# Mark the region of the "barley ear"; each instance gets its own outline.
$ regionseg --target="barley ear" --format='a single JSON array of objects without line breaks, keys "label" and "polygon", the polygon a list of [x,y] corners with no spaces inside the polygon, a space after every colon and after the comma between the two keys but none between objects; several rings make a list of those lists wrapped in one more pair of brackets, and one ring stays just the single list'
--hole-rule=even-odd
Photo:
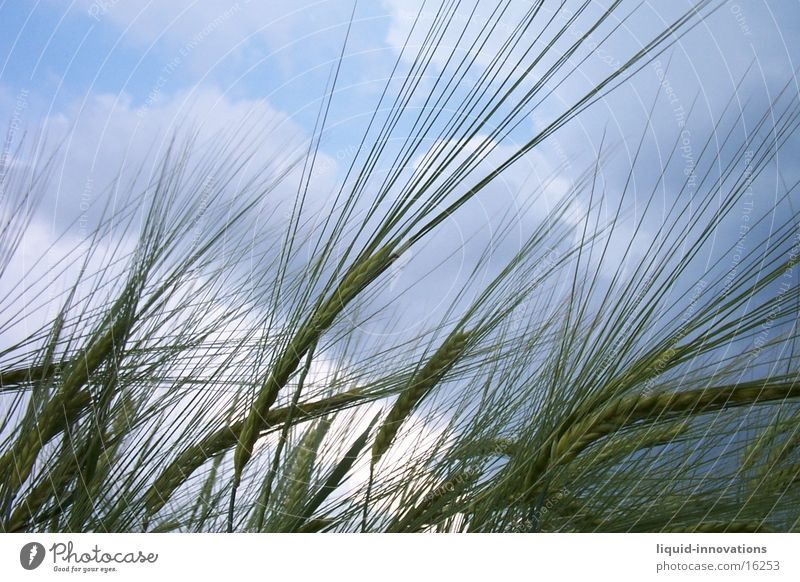
[{"label": "barley ear", "polygon": [[277,362],[258,394],[254,403],[245,420],[234,457],[234,471],[233,486],[237,487],[241,479],[242,471],[252,455],[253,448],[260,432],[264,427],[269,409],[277,398],[280,391],[297,368],[304,354],[332,324],[336,317],[359,293],[388,268],[397,257],[391,245],[386,245],[374,254],[354,265],[331,295],[324,301],[310,318],[302,325]]},{"label": "barley ear", "polygon": [[[243,421],[237,421],[215,431],[198,442],[184,449],[158,476],[145,494],[145,514],[151,516],[161,509],[177,488],[187,480],[191,474],[201,466],[206,460],[227,450],[236,445],[240,437]],[[366,399],[364,392],[358,388],[320,400],[301,404],[292,413],[289,407],[274,409],[267,414],[266,431],[288,421],[289,417],[293,416],[293,422],[300,422],[315,416],[336,410],[340,407]]]},{"label": "barley ear", "polygon": [[529,490],[534,491],[548,468],[569,463],[592,443],[611,434],[624,427],[640,421],[680,418],[741,406],[800,397],[800,382],[778,379],[773,382],[755,381],[700,389],[650,394],[640,394],[618,397],[596,411],[587,414],[556,434],[549,446],[545,447],[532,465],[526,477],[526,483]]},{"label": "barley ear", "polygon": [[456,332],[451,334],[428,361],[413,377],[407,389],[400,394],[377,433],[372,450],[372,466],[376,465],[389,448],[398,431],[405,420],[419,403],[442,378],[448,371],[463,352],[470,337],[471,332]]}]

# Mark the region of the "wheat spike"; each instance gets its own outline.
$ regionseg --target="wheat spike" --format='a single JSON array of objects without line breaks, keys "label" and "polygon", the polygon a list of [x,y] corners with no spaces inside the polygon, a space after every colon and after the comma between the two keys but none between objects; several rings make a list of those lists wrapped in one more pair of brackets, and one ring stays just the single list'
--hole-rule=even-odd
[{"label": "wheat spike", "polygon": [[10,500],[29,476],[40,450],[55,436],[76,420],[82,411],[88,404],[88,393],[80,390],[99,367],[128,333],[132,319],[127,317],[121,317],[116,320],[105,333],[80,354],[55,395],[49,400],[40,414],[35,429],[21,435],[15,444],[0,460],[0,466],[13,467],[4,485],[5,497]]},{"label": "wheat spike", "polygon": [[792,485],[800,481],[800,464],[794,464],[782,469],[776,470],[773,466],[773,470],[761,480],[758,481],[758,484],[764,484],[765,487],[780,492],[784,492]]},{"label": "wheat spike", "polygon": [[470,332],[457,332],[452,334],[448,338],[428,361],[413,377],[408,388],[399,396],[377,433],[372,450],[372,465],[375,466],[389,448],[401,425],[417,405],[442,378],[462,353],[470,336]]},{"label": "wheat spike", "polygon": [[288,482],[288,488],[285,499],[284,508],[289,523],[295,522],[298,515],[302,510],[303,502],[308,494],[310,481],[312,477],[318,450],[331,425],[332,418],[323,418],[316,425],[311,427],[300,441],[292,467],[291,473],[287,476]]},{"label": "wheat spike", "polygon": [[[151,515],[160,510],[175,490],[196,470],[208,459],[236,445],[242,429],[243,421],[237,421],[212,433],[197,443],[185,449],[158,477],[145,495],[146,514]],[[365,393],[360,389],[355,389],[317,401],[299,405],[294,412],[294,421],[299,422],[309,418],[335,410],[342,406],[365,399]],[[286,421],[290,415],[290,407],[274,409],[268,413],[265,430],[271,429]]]},{"label": "wheat spike", "polygon": [[252,455],[253,447],[258,436],[265,426],[267,414],[278,395],[298,366],[302,357],[310,347],[333,322],[338,314],[370,283],[388,268],[397,257],[392,247],[387,245],[373,255],[356,264],[348,273],[334,292],[321,305],[306,323],[302,325],[268,376],[244,422],[234,457],[234,487],[238,484],[243,470]]},{"label": "wheat spike", "polygon": [[693,415],[740,406],[785,399],[800,396],[800,384],[794,381],[778,382],[767,385],[762,381],[755,381],[709,388],[647,395],[641,394],[619,397],[592,414],[588,414],[582,419],[563,430],[560,435],[553,439],[550,448],[545,448],[531,468],[527,481],[532,488],[548,467],[569,463],[592,443],[626,426],[652,418],[668,419],[674,416]]},{"label": "wheat spike", "polygon": [[645,433],[637,432],[623,439],[610,441],[598,451],[596,455],[587,458],[586,462],[591,465],[603,465],[620,459],[640,450],[669,444],[687,432],[691,423],[687,420],[680,420],[666,425],[648,429]]},{"label": "wheat spike", "polygon": [[14,495],[29,476],[40,451],[50,440],[65,429],[89,403],[89,393],[81,391],[69,399],[56,395],[50,400],[41,414],[34,429],[20,436],[15,444],[0,460],[0,466],[9,467],[9,472],[4,483],[5,495],[10,497]]},{"label": "wheat spike", "polygon": [[[419,521],[426,517],[426,513],[432,510],[436,511],[436,506],[444,502],[449,498],[459,495],[480,476],[480,472],[467,470],[459,472],[436,487],[426,495],[420,503],[408,511],[405,515],[396,517],[387,528],[387,533],[396,533],[408,531],[412,531],[412,525],[417,527],[425,525]],[[426,522],[431,523],[436,515],[431,515]]]}]

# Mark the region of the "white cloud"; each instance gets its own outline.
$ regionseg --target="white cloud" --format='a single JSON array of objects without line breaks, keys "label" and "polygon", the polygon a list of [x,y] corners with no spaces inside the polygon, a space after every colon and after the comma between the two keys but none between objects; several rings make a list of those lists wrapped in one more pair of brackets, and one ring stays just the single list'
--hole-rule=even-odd
[{"label": "white cloud", "polygon": [[[491,65],[492,61],[500,52],[505,42],[513,33],[515,27],[524,20],[527,13],[531,8],[531,1],[516,0],[510,3],[505,10],[498,10],[499,4],[487,2],[469,2],[459,5],[456,11],[449,15],[450,23],[432,56],[432,61],[439,69],[444,68],[453,49],[458,47],[457,57],[460,59],[471,44],[473,39],[482,38],[481,34],[489,32],[488,28],[496,24],[485,43],[477,43],[475,48],[470,51],[470,56],[479,67],[485,68]],[[391,23],[385,40],[399,55],[407,41],[410,48],[404,54],[404,59],[413,60],[425,39],[427,32],[435,22],[441,23],[443,15],[436,15],[442,7],[443,1],[425,2],[421,0],[384,0],[383,5],[390,11]],[[517,64],[519,59],[511,56],[506,68]],[[522,51],[514,51],[513,56]],[[414,22],[420,16],[414,28]]]},{"label": "white cloud", "polygon": [[[48,151],[56,150],[55,162],[46,170],[49,180],[40,204],[29,226],[24,230],[19,248],[3,277],[0,289],[4,295],[16,286],[36,285],[13,302],[16,310],[26,298],[41,302],[70,288],[83,259],[77,254],[77,263],[64,274],[50,269],[76,248],[88,252],[87,241],[92,235],[103,211],[111,212],[136,198],[158,175],[159,166],[173,134],[195,135],[196,153],[193,160],[198,171],[220,162],[209,153],[227,154],[239,148],[231,163],[243,163],[243,156],[248,156],[244,169],[226,191],[234,195],[247,188],[247,180],[263,174],[272,175],[291,158],[304,152],[305,132],[288,117],[263,100],[233,100],[215,88],[203,88],[156,100],[147,107],[135,107],[127,95],[92,94],[82,103],[76,103],[40,122],[41,130],[47,137]],[[300,173],[296,171],[262,203],[258,224],[265,227],[272,217],[283,220],[280,207],[288,208],[295,196]],[[321,154],[309,205],[318,209],[326,204],[327,189],[335,182],[337,162]],[[122,253],[131,250],[138,227],[135,223],[132,229],[110,231],[101,248],[92,242],[92,268],[98,268],[115,244],[123,243]],[[54,301],[46,309],[27,313],[22,324],[4,334],[5,343],[22,337],[55,314],[60,301]],[[7,161],[10,170],[43,171],[49,152],[35,158],[31,156]],[[182,191],[183,203],[197,204],[202,192]]]},{"label": "white cloud", "polygon": [[[245,171],[239,177],[243,180],[258,173],[284,167],[288,160],[302,154],[307,135],[293,120],[263,100],[234,100],[215,88],[199,88],[170,96],[164,95],[136,108],[128,96],[103,94],[90,96],[84,103],[75,103],[64,112],[42,122],[51,143],[59,144],[58,163],[52,172],[53,184],[39,217],[64,226],[79,220],[90,202],[100,208],[111,195],[122,201],[130,194],[124,186],[138,174],[140,183],[149,181],[160,170],[158,165],[176,133],[183,138],[193,134],[197,156],[208,155],[208,150],[217,147],[223,155],[235,151],[248,158]],[[337,162],[321,154],[314,179],[323,192],[332,185],[337,171]],[[295,192],[288,187],[293,183],[290,179],[283,194],[284,200],[293,198]],[[106,190],[118,177],[119,190]]]}]

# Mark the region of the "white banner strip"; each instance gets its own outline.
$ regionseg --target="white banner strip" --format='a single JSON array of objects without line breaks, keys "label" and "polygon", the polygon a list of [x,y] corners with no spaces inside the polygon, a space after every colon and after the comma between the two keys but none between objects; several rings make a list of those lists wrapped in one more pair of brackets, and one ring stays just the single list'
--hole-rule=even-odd
[{"label": "white banner strip", "polygon": [[558,534],[454,535],[432,534],[409,535],[363,534],[5,534],[0,537],[0,570],[3,580],[106,580],[110,581],[173,580],[318,580],[333,581],[384,580],[525,580],[576,579],[620,581],[665,580],[800,580],[797,534]]}]

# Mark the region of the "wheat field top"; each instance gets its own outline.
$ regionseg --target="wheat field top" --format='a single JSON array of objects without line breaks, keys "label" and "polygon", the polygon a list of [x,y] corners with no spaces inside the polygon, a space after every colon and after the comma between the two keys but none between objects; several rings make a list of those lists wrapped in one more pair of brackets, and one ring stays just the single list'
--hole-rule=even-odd
[{"label": "wheat field top", "polygon": [[144,2],[51,2],[48,6],[0,5],[0,101],[6,121],[0,176],[0,532],[788,532],[800,529],[800,157],[798,5],[697,0],[671,3],[575,0],[399,2],[218,3],[201,1],[154,6]]}]

